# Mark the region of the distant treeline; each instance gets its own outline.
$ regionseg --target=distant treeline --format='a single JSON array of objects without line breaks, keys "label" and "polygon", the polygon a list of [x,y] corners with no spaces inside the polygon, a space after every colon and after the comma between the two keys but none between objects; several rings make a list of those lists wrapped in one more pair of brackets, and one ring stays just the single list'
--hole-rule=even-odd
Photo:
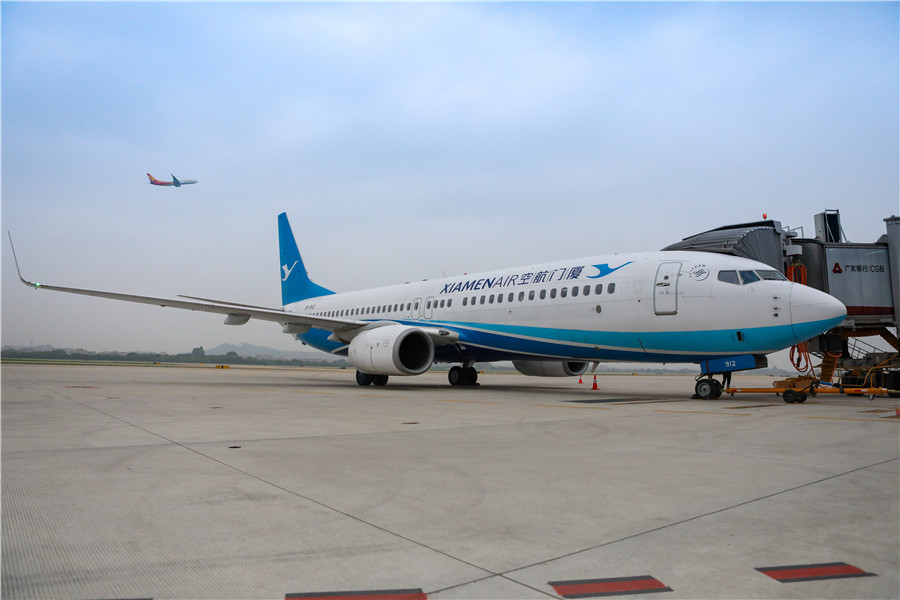
[{"label": "distant treeline", "polygon": [[281,366],[348,367],[348,360],[287,359],[268,357],[245,357],[232,352],[222,355],[207,355],[200,346],[189,353],[177,354],[142,352],[93,352],[77,350],[54,349],[50,350],[35,350],[3,348],[0,352],[0,359],[5,360],[70,361],[164,363],[184,363]]}]

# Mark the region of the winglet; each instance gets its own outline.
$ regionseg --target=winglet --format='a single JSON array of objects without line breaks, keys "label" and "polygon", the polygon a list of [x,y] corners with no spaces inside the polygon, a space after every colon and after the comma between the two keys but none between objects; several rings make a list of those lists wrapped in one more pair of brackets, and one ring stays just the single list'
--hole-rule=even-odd
[{"label": "winglet", "polygon": [[314,297],[333,294],[333,292],[312,282],[309,278],[290,225],[288,221],[286,213],[281,213],[278,217],[279,241],[281,276],[282,304],[286,305]]},{"label": "winglet", "polygon": [[27,280],[22,276],[18,262],[11,234],[8,230],[8,236],[10,243],[15,264],[19,278],[23,284],[36,289],[42,286],[40,283],[31,282]]}]

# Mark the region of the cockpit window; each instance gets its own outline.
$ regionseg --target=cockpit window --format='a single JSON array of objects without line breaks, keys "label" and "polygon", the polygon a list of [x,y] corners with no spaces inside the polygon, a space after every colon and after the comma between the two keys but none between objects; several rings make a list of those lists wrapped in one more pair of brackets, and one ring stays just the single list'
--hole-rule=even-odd
[{"label": "cockpit window", "polygon": [[740,271],[741,280],[744,285],[760,280],[760,276],[754,271]]},{"label": "cockpit window", "polygon": [[724,270],[719,272],[717,280],[738,285],[745,285],[762,280],[788,281],[780,272],[773,270],[744,270],[740,271],[730,270]]},{"label": "cockpit window", "polygon": [[769,280],[786,281],[787,279],[779,272],[775,270],[757,270],[756,273],[764,280]]},{"label": "cockpit window", "polygon": [[721,281],[733,284],[740,285],[740,280],[739,280],[737,272],[733,270],[723,270],[718,273],[718,280]]}]

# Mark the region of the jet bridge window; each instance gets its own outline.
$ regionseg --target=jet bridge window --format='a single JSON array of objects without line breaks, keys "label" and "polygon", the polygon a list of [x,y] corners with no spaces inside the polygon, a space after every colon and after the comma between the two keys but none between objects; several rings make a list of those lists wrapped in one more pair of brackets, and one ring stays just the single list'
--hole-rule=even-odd
[{"label": "jet bridge window", "polygon": [[723,270],[718,273],[718,280],[720,281],[737,285],[740,285],[740,282],[737,271],[731,270]]}]

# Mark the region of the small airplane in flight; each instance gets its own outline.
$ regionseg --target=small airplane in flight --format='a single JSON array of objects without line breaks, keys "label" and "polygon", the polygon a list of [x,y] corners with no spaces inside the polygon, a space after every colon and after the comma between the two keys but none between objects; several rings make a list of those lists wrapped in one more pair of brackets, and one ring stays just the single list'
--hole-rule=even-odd
[{"label": "small airplane in flight", "polygon": [[840,301],[817,289],[789,281],[770,265],[739,257],[699,251],[663,251],[588,257],[355,291],[336,293],[310,281],[286,214],[278,215],[282,306],[269,308],[189,296],[171,299],[49,285],[19,279],[29,287],[225,315],[225,325],[241,325],[253,319],[280,323],[282,331],[319,350],[348,357],[356,372],[358,385],[386,385],[389,376],[421,375],[437,363],[457,363],[447,373],[451,386],[476,385],[475,362],[510,361],[524,375],[549,377],[578,375],[606,361],[696,363],[702,369],[695,390],[701,397],[719,397],[724,385],[711,376],[766,366],[765,355],[805,341],[842,323],[848,311]]},{"label": "small airplane in flight", "polygon": [[173,174],[172,177],[172,181],[161,181],[154,178],[151,174],[147,173],[147,175],[152,185],[161,186],[168,186],[181,187],[182,185],[195,184],[197,183],[197,180],[181,180],[177,179]]}]

